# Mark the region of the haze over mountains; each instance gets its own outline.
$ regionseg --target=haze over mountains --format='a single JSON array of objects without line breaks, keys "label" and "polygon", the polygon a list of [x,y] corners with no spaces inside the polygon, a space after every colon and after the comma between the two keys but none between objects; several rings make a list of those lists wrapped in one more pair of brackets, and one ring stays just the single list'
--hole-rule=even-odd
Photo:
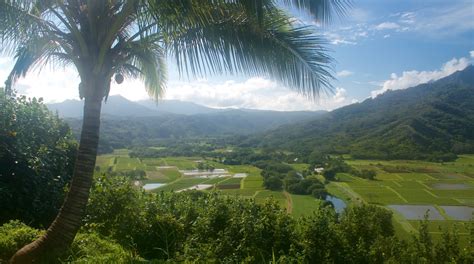
[{"label": "haze over mountains", "polygon": [[[375,98],[327,112],[286,112],[240,109],[214,109],[189,102],[173,101],[161,101],[157,104],[150,100],[133,102],[119,96],[111,96],[103,108],[103,120],[101,132],[101,145],[108,144],[110,148],[128,147],[136,145],[152,145],[163,139],[179,139],[239,135],[244,135],[245,139],[230,137],[243,146],[276,147],[309,155],[314,150],[326,153],[349,153],[358,158],[374,158],[391,159],[402,158],[425,159],[434,155],[438,157],[454,153],[474,153],[474,66],[470,66],[443,79],[403,90],[389,91]],[[51,109],[58,111],[60,115],[65,116],[76,134],[79,134],[82,102],[76,101],[66,101],[62,103],[49,105]]]},{"label": "haze over mountains", "polygon": [[[132,102],[120,96],[111,96],[103,106],[101,132],[101,152],[105,149],[129,147],[135,145],[152,145],[163,139],[171,139],[205,137],[210,137],[230,135],[246,135],[261,132],[284,125],[311,119],[326,113],[325,111],[299,111],[293,112],[240,109],[215,109],[193,103],[173,100],[162,100],[157,103],[150,100]],[[68,100],[61,103],[47,105],[53,111],[57,111],[60,116],[64,117],[71,126],[77,136],[80,132],[83,102],[76,100]]]},{"label": "haze over mountains", "polygon": [[403,90],[389,91],[373,99],[368,99],[363,102],[340,108],[330,112],[315,120],[280,127],[258,136],[249,138],[245,144],[271,147],[276,146],[301,153],[309,154],[313,151],[328,153],[347,153],[359,158],[400,159],[404,158],[421,159],[443,159],[443,156],[455,153],[474,153],[474,65],[464,69],[442,79]]},{"label": "haze over mountains", "polygon": [[[107,101],[103,105],[102,112],[102,116],[119,117],[156,116],[170,114],[176,114],[189,115],[213,113],[223,111],[220,109],[216,109],[207,107],[190,102],[187,102],[175,100],[160,100],[158,103],[151,100],[145,100],[134,102],[127,99],[119,95],[110,96]],[[81,118],[82,116],[83,101],[75,100],[67,100],[60,103],[48,104],[48,107],[53,111],[58,111],[59,115],[63,117]]]}]

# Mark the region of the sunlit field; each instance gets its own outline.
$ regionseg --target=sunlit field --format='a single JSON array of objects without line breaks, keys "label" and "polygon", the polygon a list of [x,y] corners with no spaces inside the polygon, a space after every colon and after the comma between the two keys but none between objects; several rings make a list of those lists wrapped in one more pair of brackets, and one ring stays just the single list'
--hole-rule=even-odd
[{"label": "sunlit field", "polygon": [[[339,173],[336,180],[326,186],[332,196],[342,199],[347,205],[363,203],[374,204],[388,208],[393,212],[394,225],[398,235],[406,238],[416,231],[426,213],[429,220],[429,228],[434,238],[439,238],[444,228],[455,228],[464,244],[469,239],[468,226],[474,210],[474,155],[462,155],[454,162],[437,163],[420,161],[400,161],[356,160],[348,158],[345,162],[358,169],[371,169],[377,172],[376,180],[366,180],[347,173]],[[143,158],[128,158],[124,149],[109,155],[98,156],[97,163],[100,171],[119,171],[139,169],[145,170],[147,178],[140,180],[141,184],[162,183],[161,187],[151,190],[153,192],[180,191],[197,186],[204,186],[206,191],[217,191],[224,195],[253,199],[260,204],[267,199],[273,199],[295,217],[309,215],[320,206],[321,201],[309,195],[295,195],[280,191],[272,191],[264,189],[260,169],[250,165],[224,165],[211,160],[205,160],[217,168],[226,171],[222,176],[187,176],[184,172],[195,170],[198,162],[203,160],[197,157]],[[300,171],[307,169],[309,164],[290,164],[295,170]],[[236,178],[235,175],[247,175],[242,178]]]}]

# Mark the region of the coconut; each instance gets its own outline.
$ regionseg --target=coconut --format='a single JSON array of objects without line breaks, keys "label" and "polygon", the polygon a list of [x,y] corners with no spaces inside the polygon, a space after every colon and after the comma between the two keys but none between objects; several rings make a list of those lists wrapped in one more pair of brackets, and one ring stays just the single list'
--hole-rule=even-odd
[{"label": "coconut", "polygon": [[122,74],[115,74],[115,81],[119,84],[121,84],[124,80],[124,78]]}]

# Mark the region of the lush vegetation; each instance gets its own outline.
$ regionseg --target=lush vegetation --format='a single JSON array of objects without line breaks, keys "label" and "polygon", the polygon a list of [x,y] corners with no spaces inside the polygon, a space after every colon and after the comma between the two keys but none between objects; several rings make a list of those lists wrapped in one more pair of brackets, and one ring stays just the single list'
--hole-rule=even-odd
[{"label": "lush vegetation", "polygon": [[313,151],[335,154],[351,154],[354,158],[363,159],[421,159],[435,161],[451,161],[456,158],[456,154],[465,153],[474,153],[474,103],[474,66],[470,66],[465,69],[443,79],[405,90],[391,91],[372,99],[335,110],[315,120],[295,125],[288,125],[265,133],[261,136],[251,136],[241,144],[262,147],[286,149],[299,154],[301,159],[310,156]]},{"label": "lush vegetation", "polygon": [[[339,263],[343,262],[358,263],[370,263],[393,262],[407,263],[423,261],[427,263],[443,263],[447,262],[470,263],[474,256],[468,247],[460,247],[456,231],[445,232],[442,240],[436,242],[431,239],[425,220],[420,223],[419,234],[407,240],[400,240],[395,236],[391,212],[380,207],[367,205],[348,208],[342,215],[337,215],[331,207],[321,207],[308,217],[296,219],[289,215],[275,202],[268,200],[263,204],[258,204],[251,200],[227,197],[214,193],[193,192],[177,193],[146,193],[138,189],[124,176],[98,176],[96,180],[91,194],[83,229],[75,240],[71,250],[60,257],[73,263],[89,261],[111,261],[126,262],[143,259],[159,259],[174,262],[190,261],[207,262],[236,262],[259,263],[265,262],[288,263]],[[41,231],[34,230],[18,222],[10,222],[0,227],[0,255],[4,260],[19,247],[35,238]]]},{"label": "lush vegetation", "polygon": [[59,209],[63,200],[65,192],[65,187],[71,179],[77,145],[67,124],[49,111],[41,100],[20,97],[8,99],[0,89],[0,219],[0,223],[4,223],[10,219],[18,219],[35,227],[46,227],[53,220]]},{"label": "lush vegetation", "polygon": [[[98,157],[95,170],[96,175],[82,227],[70,249],[57,258],[46,262],[60,261],[73,263],[108,262],[132,263],[151,260],[175,262],[209,262],[342,263],[411,263],[415,262],[438,263],[472,263],[472,222],[456,220],[442,209],[442,205],[471,206],[474,169],[472,156],[462,156],[455,162],[438,163],[415,161],[365,161],[313,151],[304,164],[292,153],[266,149],[232,148],[206,140],[183,143],[200,149],[200,157],[177,157],[183,152],[176,152],[176,156],[163,157],[161,151],[172,148],[172,142],[157,147],[117,150],[112,154]],[[51,133],[57,137],[44,137],[50,140],[41,142],[42,149],[52,148],[45,157],[33,152],[29,154],[43,157],[42,164],[52,171],[58,164],[45,161],[65,159],[72,162],[75,146],[68,128],[61,120],[46,110],[40,101],[19,98],[2,105],[6,114],[0,117],[9,122],[2,134],[8,140],[4,141],[22,152],[35,151],[38,138],[25,137],[26,132]],[[57,198],[57,203],[41,203],[42,212],[52,212],[49,218],[38,218],[26,209],[35,208],[28,204],[17,206],[18,213],[14,213],[2,204],[2,225],[0,229],[0,262],[5,261],[21,247],[39,237],[58,208],[66,183],[17,170],[16,175],[48,188],[38,189]],[[384,208],[394,204],[423,204],[434,207],[446,220],[418,220],[406,219],[394,210]],[[184,177],[179,170],[199,169],[203,172],[224,168],[231,175],[221,178],[200,178]],[[319,201],[328,194],[337,195],[351,205],[338,214],[328,202]],[[190,187],[197,184],[209,184],[215,186],[209,191],[170,192]],[[135,182],[167,184],[150,192],[143,191]],[[16,191],[14,202],[26,200],[33,192]],[[460,188],[450,190],[438,189],[439,183]],[[14,161],[6,151],[0,162]],[[232,178],[234,173],[246,173],[246,178]],[[314,168],[323,168],[321,175],[317,175]],[[16,190],[2,183],[3,190]]]}]

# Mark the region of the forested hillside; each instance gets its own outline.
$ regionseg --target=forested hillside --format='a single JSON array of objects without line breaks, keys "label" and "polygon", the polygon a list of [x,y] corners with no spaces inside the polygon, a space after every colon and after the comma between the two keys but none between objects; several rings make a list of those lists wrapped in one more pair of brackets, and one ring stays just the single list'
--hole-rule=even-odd
[{"label": "forested hillside", "polygon": [[[108,152],[115,148],[120,148],[136,146],[150,146],[158,144],[158,141],[172,139],[184,139],[206,137],[245,135],[262,132],[285,124],[289,124],[318,117],[325,113],[324,111],[316,112],[289,112],[246,110],[226,110],[205,114],[188,115],[166,114],[155,116],[138,116],[134,117],[116,116],[111,116],[105,115],[102,119],[101,129],[100,148],[100,152]],[[82,120],[77,118],[69,118],[65,120],[70,124],[75,135],[79,135]]]},{"label": "forested hillside", "polygon": [[456,153],[474,153],[474,67],[470,66],[465,69],[437,81],[421,85],[404,90],[390,91],[372,99],[335,110],[318,119],[293,125],[283,126],[256,137],[250,137],[244,144],[286,149],[297,152],[309,154],[314,151],[330,153],[349,153],[358,158],[399,159],[450,159]]}]

